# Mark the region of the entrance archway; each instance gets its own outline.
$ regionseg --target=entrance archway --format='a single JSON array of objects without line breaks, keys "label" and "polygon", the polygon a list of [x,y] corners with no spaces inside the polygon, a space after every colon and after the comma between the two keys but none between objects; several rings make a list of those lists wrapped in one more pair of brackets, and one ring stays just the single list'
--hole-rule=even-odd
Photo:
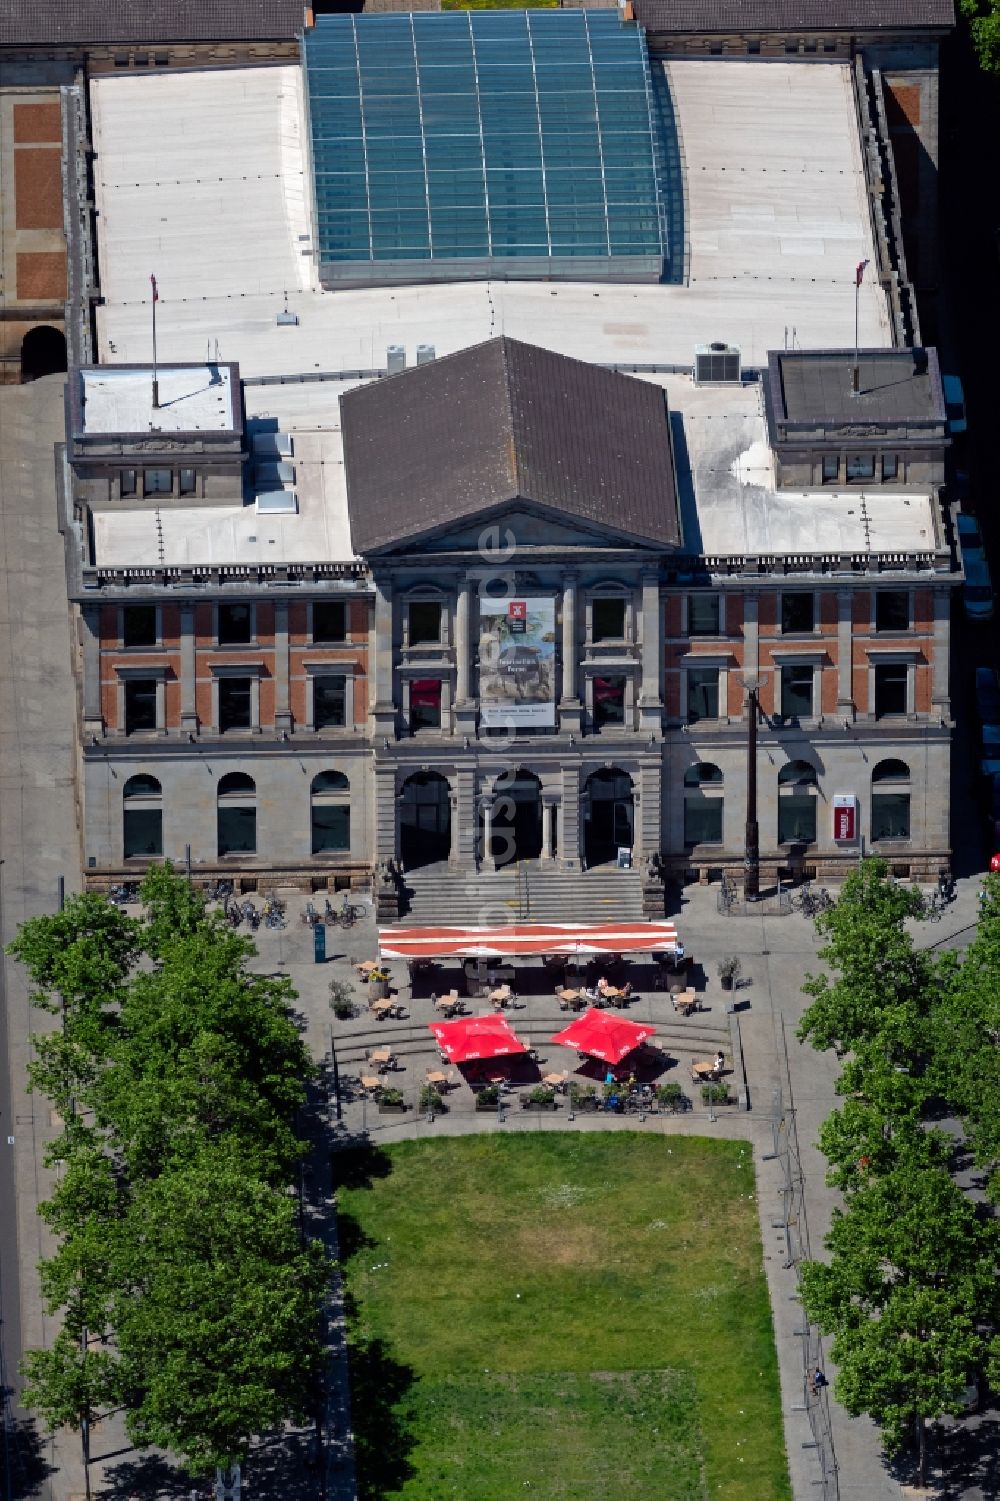
[{"label": "entrance archway", "polygon": [[21,374],[22,384],[50,374],[67,372],[67,349],[65,335],[59,330],[49,325],[40,325],[31,329],[24,335],[21,345]]},{"label": "entrance archway", "polygon": [[520,766],[514,774],[500,777],[495,785],[492,812],[492,855],[498,867],[514,862],[536,859],[542,854],[543,834],[541,783],[537,775]]},{"label": "entrance archway", "polygon": [[632,777],[619,768],[605,768],[591,774],[584,785],[587,796],[584,832],[584,857],[587,867],[615,862],[619,848],[632,848],[634,827],[634,798]]},{"label": "entrance archway", "polygon": [[451,812],[449,784],[444,776],[435,772],[420,772],[406,778],[399,795],[399,818],[400,858],[405,869],[411,869],[445,860],[449,857],[451,846]]}]

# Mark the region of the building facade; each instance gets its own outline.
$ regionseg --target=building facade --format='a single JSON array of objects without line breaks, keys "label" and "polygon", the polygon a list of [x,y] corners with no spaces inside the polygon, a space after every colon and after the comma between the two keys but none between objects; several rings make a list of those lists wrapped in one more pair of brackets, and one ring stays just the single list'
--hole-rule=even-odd
[{"label": "building facade", "polygon": [[[862,358],[857,413],[848,433],[837,406],[853,372],[841,351],[776,356],[760,379],[709,394],[721,411],[767,397],[765,492],[753,476],[712,500],[722,452],[698,460],[691,419],[662,387],[502,338],[345,393],[339,415],[349,537],[337,556],[246,561],[219,555],[218,535],[257,512],[249,493],[207,494],[203,437],[176,433],[163,502],[132,490],[135,434],[103,435],[105,474],[96,482],[81,410],[106,421],[99,402],[73,403],[67,486],[70,593],[79,611],[85,850],[90,880],[102,885],[165,855],[201,873],[317,888],[360,881],[389,859],[408,869],[444,861],[456,875],[531,859],[543,872],[654,858],[681,881],[741,870],[747,805],[747,686],[760,689],[757,778],[764,877],[811,870],[834,880],[865,850],[886,854],[900,874],[931,879],[949,860],[949,626],[952,589],[962,576],[935,487],[947,440],[934,352],[879,352],[879,372]],[[179,475],[193,468],[198,505],[183,503]],[[252,469],[254,456],[229,415],[236,451]],[[770,532],[751,533],[764,494]],[[825,391],[826,425],[810,406]],[[679,400],[705,400],[679,382]]]}]

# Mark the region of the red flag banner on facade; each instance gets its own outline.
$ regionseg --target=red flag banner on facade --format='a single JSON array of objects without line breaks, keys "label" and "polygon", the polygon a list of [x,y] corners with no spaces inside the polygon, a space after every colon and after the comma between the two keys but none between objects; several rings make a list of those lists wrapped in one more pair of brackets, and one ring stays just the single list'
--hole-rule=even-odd
[{"label": "red flag banner on facade", "polygon": [[158,301],[158,293],[157,284],[155,276],[151,274],[150,278],[152,291],[152,300],[154,303]]},{"label": "red flag banner on facade", "polygon": [[860,288],[862,284],[866,267],[870,263],[867,258],[858,264],[856,270],[856,287]]}]

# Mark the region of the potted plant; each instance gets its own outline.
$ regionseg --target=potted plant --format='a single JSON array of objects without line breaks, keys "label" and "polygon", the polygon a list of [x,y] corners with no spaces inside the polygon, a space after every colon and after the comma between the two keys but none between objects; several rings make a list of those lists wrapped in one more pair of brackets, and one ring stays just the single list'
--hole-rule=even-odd
[{"label": "potted plant", "polygon": [[368,993],[370,1001],[388,998],[389,994],[389,972],[383,969],[377,968],[370,971],[368,977]]},{"label": "potted plant", "polygon": [[354,987],[340,980],[333,980],[330,985],[330,1006],[336,1018],[340,1020],[348,1020],[353,1018],[357,1012],[353,998]]},{"label": "potted plant", "polygon": [[533,1088],[526,1094],[521,1097],[522,1107],[526,1109],[547,1110],[556,1110],[555,1090],[542,1084]]},{"label": "potted plant", "polygon": [[734,989],[741,972],[741,960],[735,956],[728,956],[720,960],[717,969],[721,982],[723,990],[730,991]]},{"label": "potted plant", "polygon": [[494,1084],[488,1084],[477,1092],[475,1107],[477,1111],[490,1110],[496,1110],[500,1097],[500,1091],[498,1086]]},{"label": "potted plant", "polygon": [[571,1109],[576,1110],[593,1111],[597,1109],[597,1094],[594,1084],[582,1085],[575,1080],[570,1080],[567,1089]]},{"label": "potted plant", "polygon": [[400,1114],[405,1113],[406,1107],[404,1097],[401,1091],[396,1088],[388,1087],[382,1090],[378,1100],[378,1113],[383,1114]]},{"label": "potted plant", "polygon": [[659,1108],[672,1113],[677,1113],[687,1109],[689,1101],[680,1084],[675,1081],[668,1081],[658,1086],[655,1093],[655,1097]]},{"label": "potted plant", "polygon": [[728,1085],[724,1082],[716,1083],[708,1082],[701,1085],[701,1098],[704,1103],[710,1105],[726,1105],[732,1102]]},{"label": "potted plant", "polygon": [[603,1100],[605,1109],[612,1109],[619,1112],[622,1110],[627,1093],[626,1085],[615,1082],[608,1082],[603,1085]]},{"label": "potted plant", "polygon": [[448,1105],[438,1089],[433,1085],[424,1085],[421,1089],[419,1099],[419,1107],[421,1112],[433,1114],[444,1113],[448,1110]]}]

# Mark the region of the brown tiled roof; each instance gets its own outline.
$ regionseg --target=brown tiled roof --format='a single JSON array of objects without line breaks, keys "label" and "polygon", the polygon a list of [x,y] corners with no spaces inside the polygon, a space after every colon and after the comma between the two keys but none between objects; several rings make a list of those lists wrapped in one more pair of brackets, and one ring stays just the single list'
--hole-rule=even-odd
[{"label": "brown tiled roof", "polygon": [[56,45],[69,46],[140,43],[252,41],[291,40],[303,27],[304,0],[0,0],[0,46]]},{"label": "brown tiled roof", "polygon": [[955,25],[954,0],[633,0],[636,20],[650,32],[699,32],[728,34],[743,31],[828,31],[873,32],[917,28],[949,28]]},{"label": "brown tiled roof", "polygon": [[680,542],[666,397],[661,387],[511,339],[499,338],[343,394],[341,412],[350,522],[354,548],[362,556],[521,500],[627,540],[674,547]]}]

